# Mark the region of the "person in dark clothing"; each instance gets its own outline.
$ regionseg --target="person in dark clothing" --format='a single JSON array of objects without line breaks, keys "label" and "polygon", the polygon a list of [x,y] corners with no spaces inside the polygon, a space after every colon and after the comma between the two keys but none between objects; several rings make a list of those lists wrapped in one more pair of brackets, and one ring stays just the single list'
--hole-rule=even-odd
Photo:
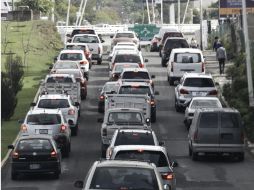
[{"label": "person in dark clothing", "polygon": [[224,74],[225,61],[227,58],[226,50],[220,42],[218,42],[218,47],[216,53],[217,61],[218,59],[219,63],[220,74]]},{"label": "person in dark clothing", "polygon": [[214,40],[213,49],[216,53],[217,52],[218,44],[219,40],[220,39],[216,36]]}]

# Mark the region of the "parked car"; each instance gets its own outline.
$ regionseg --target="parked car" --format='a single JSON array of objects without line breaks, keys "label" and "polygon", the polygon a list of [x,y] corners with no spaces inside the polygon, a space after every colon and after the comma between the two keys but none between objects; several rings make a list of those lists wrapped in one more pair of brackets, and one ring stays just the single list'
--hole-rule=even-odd
[{"label": "parked car", "polygon": [[52,136],[57,143],[59,148],[61,148],[62,155],[68,157],[71,150],[71,134],[70,125],[73,123],[67,123],[67,122],[63,115],[61,110],[57,109],[37,109],[35,110],[29,110],[24,120],[19,122],[22,123],[20,131],[20,135],[24,136],[25,135],[48,135]]},{"label": "parked car", "polygon": [[211,75],[209,74],[188,73],[185,73],[181,79],[179,84],[175,87],[175,107],[176,111],[185,111],[185,109],[193,97],[201,97],[210,96],[217,97],[218,93],[218,92],[213,79]]},{"label": "parked car", "polygon": [[150,163],[145,162],[135,161],[108,160],[106,161],[96,161],[89,170],[84,181],[82,180],[77,180],[73,185],[78,188],[83,188],[84,190],[93,189],[129,189],[137,190],[135,189],[144,190],[162,190],[169,189],[168,185],[164,186],[160,174],[157,170],[155,165]]},{"label": "parked car", "polygon": [[205,60],[203,56],[202,51],[198,49],[186,48],[178,48],[172,50],[167,65],[167,67],[168,81],[170,85],[174,85],[174,81],[178,80],[182,77],[185,72],[194,73],[205,73]]},{"label": "parked car", "polygon": [[189,129],[190,125],[191,125],[195,110],[203,108],[222,108],[222,105],[220,101],[217,97],[193,97],[189,105],[186,107],[185,111],[185,115],[184,122],[187,128]]},{"label": "parked car", "polygon": [[162,57],[161,55],[161,63],[163,67],[166,67],[168,61],[171,53],[172,49],[179,48],[189,48],[189,45],[186,39],[185,38],[177,37],[168,37],[165,42],[162,48],[161,53]]},{"label": "parked car", "polygon": [[62,50],[59,55],[57,59],[59,62],[59,60],[62,61],[70,61],[79,62],[80,66],[84,71],[82,72],[84,72],[84,76],[88,78],[89,74],[89,61],[87,60],[83,50]]},{"label": "parked car", "polygon": [[106,82],[102,89],[101,90],[99,97],[98,106],[98,112],[100,113],[104,113],[105,100],[105,96],[108,94],[116,93],[118,89],[119,85],[119,83],[117,82]]},{"label": "parked car", "polygon": [[140,145],[121,145],[115,147],[112,152],[110,159],[115,160],[131,160],[150,161],[150,162],[155,164],[157,168],[157,169],[160,173],[163,180],[163,183],[168,185],[170,187],[169,189],[175,190],[176,188],[176,177],[174,172],[173,169],[174,166],[177,166],[177,163],[172,161],[171,160],[168,156],[168,154],[165,147],[160,146]]},{"label": "parked car", "polygon": [[100,41],[102,40],[97,36],[99,35],[91,34],[78,34],[72,37],[72,43],[86,43],[89,47],[91,49],[92,57],[93,62],[94,60],[98,62],[97,63],[99,66],[102,62],[103,49],[102,44],[104,41],[105,40]]},{"label": "parked car", "polygon": [[164,142],[159,142],[154,131],[150,129],[119,129],[117,130],[116,130],[111,140],[111,142],[107,150],[106,154],[106,158],[109,159],[112,154],[113,149],[117,146],[124,145],[149,145],[160,146],[164,145]]},{"label": "parked car", "polygon": [[241,117],[239,112],[235,109],[229,108],[202,108],[195,111],[193,120],[189,130],[188,140],[189,142],[189,154],[193,160],[199,160],[199,153],[207,154],[212,153],[216,153],[222,155],[226,153],[238,158],[239,162],[244,160],[244,148],[245,150],[244,133]]},{"label": "parked car", "polygon": [[33,106],[33,109],[60,109],[65,118],[68,123],[70,123],[71,134],[75,136],[76,134],[77,136],[78,128],[78,120],[80,113],[80,104],[77,102],[74,103],[69,95],[65,94],[45,94],[47,95],[43,95],[39,96],[37,103],[35,102],[31,103],[31,106]]},{"label": "parked car", "polygon": [[113,81],[117,81],[119,78],[124,69],[129,68],[140,68],[138,63],[124,63],[126,64],[120,63],[115,63],[114,67],[113,67],[112,71],[109,71],[110,75],[109,73],[109,80]]},{"label": "parked car", "polygon": [[61,152],[58,148],[57,145],[52,137],[48,135],[32,135],[30,136],[19,137],[15,145],[9,145],[8,148],[12,150],[11,155],[11,179],[14,180],[18,179],[18,174],[45,173],[52,173],[54,178],[58,179],[61,172]]}]

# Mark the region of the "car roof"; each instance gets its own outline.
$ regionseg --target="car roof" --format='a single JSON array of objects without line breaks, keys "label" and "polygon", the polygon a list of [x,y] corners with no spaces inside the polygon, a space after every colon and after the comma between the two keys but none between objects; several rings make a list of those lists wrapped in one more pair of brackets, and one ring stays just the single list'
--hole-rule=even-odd
[{"label": "car roof", "polygon": [[155,133],[150,129],[122,129],[124,128],[120,129],[119,128],[118,133],[146,133],[150,134]]},{"label": "car roof", "polygon": [[75,64],[79,66],[79,63],[80,61],[64,60],[57,60],[54,64],[54,65],[57,64],[66,63],[71,64]]},{"label": "car roof", "polygon": [[114,152],[122,151],[133,150],[138,150],[142,151],[140,150],[147,151],[156,151],[166,153],[166,151],[165,147],[152,145],[119,145],[114,147]]},{"label": "car roof", "polygon": [[134,81],[136,82],[126,81],[122,81],[121,87],[122,86],[151,86],[150,83],[138,81],[139,82]]},{"label": "car roof", "polygon": [[81,73],[81,70],[79,68],[75,69],[71,68],[73,69],[70,68],[68,69],[55,69],[56,74],[59,74],[57,73],[61,74],[61,73],[65,74],[80,73]]},{"label": "car roof", "polygon": [[194,97],[193,96],[192,101],[195,100],[216,100],[220,101],[218,97],[212,97],[208,96],[206,97]]},{"label": "car roof", "polygon": [[70,45],[83,46],[89,46],[85,43],[79,43],[75,42],[77,43],[66,43],[65,46]]},{"label": "car roof", "polygon": [[82,50],[77,50],[69,49],[65,49],[61,51],[60,54],[67,53],[82,53],[83,55],[84,51]]},{"label": "car roof", "polygon": [[139,161],[125,160],[104,160],[102,161],[97,161],[96,165],[98,166],[96,167],[130,167],[134,168],[132,167],[143,168],[147,168],[154,169],[155,167],[155,165],[154,164],[143,161]]},{"label": "car roof", "polygon": [[75,77],[71,74],[48,74],[46,77],[46,78],[53,77]]},{"label": "car roof", "polygon": [[239,111],[234,108],[202,108],[195,110],[198,112],[228,112],[235,113],[239,113]]},{"label": "car roof", "polygon": [[138,65],[139,67],[139,63],[132,62],[128,62],[124,63],[126,62],[122,62],[120,63],[115,63],[115,67],[119,65],[122,66],[126,65],[124,64],[131,65]]},{"label": "car roof", "polygon": [[[133,42],[119,42],[118,41],[117,46],[121,45],[120,46],[123,44],[126,44],[137,45]],[[128,45],[127,47],[129,47]]]},{"label": "car roof", "polygon": [[167,37],[165,41],[170,40],[183,40],[188,41],[183,37]]},{"label": "car roof", "polygon": [[117,50],[116,54],[118,55],[119,54],[125,55],[128,54],[134,54],[139,56],[139,52],[135,50]]},{"label": "car roof", "polygon": [[137,108],[112,108],[108,109],[108,112],[113,112],[126,111],[134,111],[138,112],[143,111],[141,109]]},{"label": "car roof", "polygon": [[29,115],[34,114],[61,114],[62,113],[60,109],[45,109],[39,108],[41,109],[37,109],[29,110],[28,113]]},{"label": "car roof", "polygon": [[73,36],[73,38],[77,36],[94,36],[98,37],[98,35],[96,34],[77,34]]},{"label": "car roof", "polygon": [[135,32],[131,31],[119,31],[121,32],[116,32],[116,34],[121,33],[131,33],[135,34]]},{"label": "car roof", "polygon": [[202,55],[202,51],[200,49],[194,48],[176,48],[172,50],[172,53],[201,53]]},{"label": "car roof", "polygon": [[30,135],[23,135],[19,137],[18,136],[18,141],[22,140],[31,139],[52,139],[53,141],[53,137],[50,135],[41,135],[43,134],[32,135],[28,134]]},{"label": "car roof", "polygon": [[69,99],[69,95],[63,94],[44,94],[46,95],[41,95],[39,98],[39,100],[44,99]]},{"label": "car roof", "polygon": [[129,72],[127,71],[136,72],[147,72],[148,74],[148,70],[145,68],[125,68],[124,67],[123,72]]},{"label": "car roof", "polygon": [[186,73],[188,72],[184,73],[184,75],[182,75],[186,78],[211,78],[212,80],[212,75],[210,74],[196,73]]}]

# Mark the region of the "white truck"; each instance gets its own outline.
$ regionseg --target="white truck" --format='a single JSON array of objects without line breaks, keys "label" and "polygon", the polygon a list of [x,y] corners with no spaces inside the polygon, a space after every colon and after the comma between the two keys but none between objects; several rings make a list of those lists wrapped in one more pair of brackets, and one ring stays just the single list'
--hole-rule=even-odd
[{"label": "white truck", "polygon": [[46,76],[45,80],[43,80],[41,81],[40,90],[40,95],[45,94],[62,94],[64,93],[70,95],[71,99],[72,97],[73,102],[79,102],[77,103],[81,104],[81,94],[80,83],[76,81],[74,75],[66,74],[50,74]]}]

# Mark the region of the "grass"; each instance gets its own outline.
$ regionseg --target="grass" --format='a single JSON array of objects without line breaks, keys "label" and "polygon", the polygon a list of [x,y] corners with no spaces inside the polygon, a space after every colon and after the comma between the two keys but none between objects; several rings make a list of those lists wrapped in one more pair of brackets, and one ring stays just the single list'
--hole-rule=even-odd
[{"label": "grass", "polygon": [[[24,55],[24,50],[27,50],[26,46],[29,47],[29,51],[27,55],[26,64],[23,62],[25,70],[25,73],[23,81],[23,87],[21,91],[17,94],[18,99],[18,103],[14,114],[9,121],[5,121],[1,120],[1,159],[3,159],[7,152],[7,145],[12,143],[19,131],[20,125],[18,122],[19,119],[23,119],[30,107],[30,104],[33,100],[38,89],[39,85],[39,81],[44,78],[47,73],[49,65],[52,63],[53,59],[59,51],[59,49],[63,47],[60,37],[57,32],[52,22],[46,21],[30,21],[26,22],[1,22],[1,41],[2,39],[1,48],[1,63],[2,71],[6,70],[4,66],[6,57],[9,52],[15,53],[14,56],[21,56],[23,61]],[[28,44],[28,40],[30,35],[30,41]]]}]

